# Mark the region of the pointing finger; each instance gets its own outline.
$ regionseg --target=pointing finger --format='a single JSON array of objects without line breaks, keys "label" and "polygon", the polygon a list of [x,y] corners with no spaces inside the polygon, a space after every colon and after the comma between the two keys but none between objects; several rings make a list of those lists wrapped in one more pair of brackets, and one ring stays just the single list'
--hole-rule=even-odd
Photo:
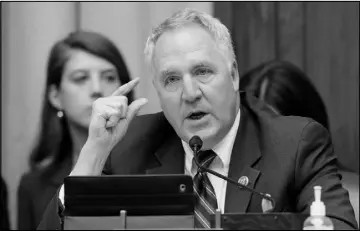
[{"label": "pointing finger", "polygon": [[112,96],[118,96],[125,95],[135,88],[135,86],[137,86],[140,80],[140,78],[134,78],[136,79],[132,80],[129,82],[121,86],[112,93]]}]

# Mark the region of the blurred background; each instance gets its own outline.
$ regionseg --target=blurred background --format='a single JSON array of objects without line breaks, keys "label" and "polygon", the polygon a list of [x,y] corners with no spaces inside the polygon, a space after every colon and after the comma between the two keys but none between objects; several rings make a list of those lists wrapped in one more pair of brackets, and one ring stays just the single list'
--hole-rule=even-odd
[{"label": "blurred background", "polygon": [[15,2],[9,3],[1,2],[2,39],[1,76],[2,130],[1,174],[7,183],[10,198],[9,205],[12,227],[16,229],[16,196],[19,180],[22,174],[28,170],[28,158],[37,136],[40,117],[41,99],[44,90],[46,62],[49,50],[53,43],[75,30],[84,29],[100,32],[112,40],[121,50],[132,77],[140,77],[141,81],[135,92],[135,97],[146,97],[150,101],[140,112],[146,114],[160,111],[158,99],[145,66],[143,53],[145,42],[152,28],[179,9],[190,7],[209,13],[220,19],[229,29],[233,37],[240,74],[265,61],[276,58],[290,61],[302,68],[310,77],[318,89],[327,107],[335,150],[342,165],[349,171],[359,172],[359,26],[359,2],[353,2],[177,2],[110,2],[106,3],[86,2],[49,2],[37,3]]}]

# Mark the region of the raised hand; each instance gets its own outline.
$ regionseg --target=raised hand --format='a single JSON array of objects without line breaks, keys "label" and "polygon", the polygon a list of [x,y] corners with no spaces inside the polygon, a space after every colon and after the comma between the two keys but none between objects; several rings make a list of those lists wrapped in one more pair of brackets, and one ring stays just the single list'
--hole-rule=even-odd
[{"label": "raised hand", "polygon": [[111,96],[97,99],[93,104],[90,124],[88,138],[80,153],[77,161],[70,175],[72,176],[91,175],[100,175],[108,156],[115,145],[123,138],[126,133],[130,123],[142,106],[147,103],[147,99],[143,98],[133,101],[129,106],[127,97],[125,95],[131,91],[139,82],[139,77],[118,88]]},{"label": "raised hand", "polygon": [[139,82],[139,78],[137,78],[121,86],[113,92],[111,96],[97,99],[93,104],[90,124],[89,129],[88,141],[109,151],[123,138],[127,131],[129,125],[141,107],[147,103],[147,99],[143,98],[135,100],[129,106],[127,97],[125,95],[135,88]]}]

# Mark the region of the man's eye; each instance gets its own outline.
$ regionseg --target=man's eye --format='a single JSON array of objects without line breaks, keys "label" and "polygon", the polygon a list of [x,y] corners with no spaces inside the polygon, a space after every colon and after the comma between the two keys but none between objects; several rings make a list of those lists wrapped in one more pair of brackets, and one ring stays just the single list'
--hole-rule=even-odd
[{"label": "man's eye", "polygon": [[209,69],[205,68],[201,68],[201,69],[196,70],[195,74],[197,75],[195,76],[202,76],[207,75],[212,73],[213,72]]},{"label": "man's eye", "polygon": [[179,77],[175,76],[170,76],[166,78],[165,83],[165,84],[169,84],[176,83],[179,79]]}]

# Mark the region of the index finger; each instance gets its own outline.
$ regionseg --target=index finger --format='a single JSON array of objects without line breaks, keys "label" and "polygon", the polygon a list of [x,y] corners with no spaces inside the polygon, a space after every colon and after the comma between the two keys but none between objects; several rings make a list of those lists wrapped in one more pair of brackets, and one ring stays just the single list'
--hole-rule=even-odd
[{"label": "index finger", "polygon": [[137,86],[140,80],[139,76],[138,78],[136,78],[125,84],[121,86],[112,93],[111,96],[120,96],[125,95],[135,88],[135,86]]}]

